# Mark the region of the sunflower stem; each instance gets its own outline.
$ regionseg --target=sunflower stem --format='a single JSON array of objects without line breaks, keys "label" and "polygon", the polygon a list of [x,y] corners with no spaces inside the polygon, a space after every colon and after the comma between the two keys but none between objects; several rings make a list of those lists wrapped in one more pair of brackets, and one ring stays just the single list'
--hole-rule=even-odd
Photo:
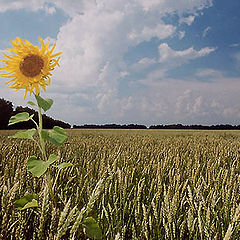
[{"label": "sunflower stem", "polygon": [[38,111],[39,125],[37,131],[38,129],[39,140],[40,138],[40,144],[41,148],[40,149],[42,153],[44,160],[45,161],[47,161],[47,159],[45,147],[45,143],[44,139],[43,139],[41,134],[42,130],[42,125],[43,125],[41,109],[39,105],[38,106]]},{"label": "sunflower stem", "polygon": [[[43,139],[41,134],[43,127],[42,115],[41,108],[37,102],[38,108],[38,112],[39,124],[37,128],[38,133],[39,137],[40,143],[39,147],[43,157],[44,161],[48,161],[46,153],[45,143],[44,139]],[[49,170],[48,169],[45,175],[45,179],[47,183],[49,191],[50,196],[52,201],[52,207],[55,208],[57,207],[57,203],[55,198],[54,195],[52,185],[51,178]]]}]

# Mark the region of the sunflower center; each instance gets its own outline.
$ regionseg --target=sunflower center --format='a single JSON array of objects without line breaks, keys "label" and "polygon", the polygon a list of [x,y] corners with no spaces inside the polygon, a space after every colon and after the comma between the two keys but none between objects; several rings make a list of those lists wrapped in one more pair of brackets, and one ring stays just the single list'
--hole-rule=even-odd
[{"label": "sunflower center", "polygon": [[40,56],[34,54],[30,54],[26,56],[20,64],[19,67],[20,71],[27,77],[34,77],[38,75],[41,71],[44,65],[44,61],[43,60]]}]

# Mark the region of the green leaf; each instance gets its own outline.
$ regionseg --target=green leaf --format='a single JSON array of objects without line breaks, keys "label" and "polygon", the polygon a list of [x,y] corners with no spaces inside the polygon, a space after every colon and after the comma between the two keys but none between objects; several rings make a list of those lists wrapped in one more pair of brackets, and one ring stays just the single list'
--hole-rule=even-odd
[{"label": "green leaf", "polygon": [[21,210],[24,210],[29,208],[38,207],[39,206],[37,200],[33,199],[32,200],[32,201],[26,204]]},{"label": "green leaf", "polygon": [[36,104],[34,102],[30,101],[29,101],[26,103],[32,106],[36,106]]},{"label": "green leaf", "polygon": [[17,115],[11,117],[9,121],[9,124],[7,125],[12,125],[20,122],[29,121],[34,115],[29,116],[29,113],[25,112],[23,112],[16,114]]},{"label": "green leaf", "polygon": [[40,95],[35,95],[35,97],[40,108],[42,108],[45,112],[50,109],[53,103],[53,100],[51,99],[45,99],[39,96]]},{"label": "green leaf", "polygon": [[41,134],[41,136],[45,141],[49,141],[49,136],[48,132],[50,131],[42,129]]},{"label": "green leaf", "polygon": [[59,159],[59,157],[53,154],[51,154],[47,162],[40,160],[37,159],[36,156],[32,156],[28,159],[27,164],[27,168],[31,173],[37,177],[39,177],[43,175],[47,170],[48,167],[58,159]]},{"label": "green leaf", "polygon": [[14,203],[14,207],[19,210],[23,210],[31,207],[38,207],[38,202],[37,204],[38,199],[38,195],[36,194],[29,194],[20,199],[15,201]]},{"label": "green leaf", "polygon": [[73,166],[73,164],[68,162],[64,162],[62,163],[57,166],[59,170],[60,170],[67,167]]},{"label": "green leaf", "polygon": [[63,144],[67,137],[66,131],[63,128],[56,126],[51,130],[42,130],[41,135],[43,139],[52,143],[57,146],[61,146]]},{"label": "green leaf", "polygon": [[35,157],[37,156],[32,156],[28,159],[27,163],[27,167],[28,171],[29,171],[34,175],[37,177],[39,177],[43,175],[46,171],[48,167],[48,165],[45,161],[39,160]]},{"label": "green leaf", "polygon": [[18,132],[14,135],[9,137],[9,138],[13,138],[28,139],[33,139],[34,134],[35,136],[36,130],[37,129],[30,129],[28,130],[23,132],[21,131]]},{"label": "green leaf", "polygon": [[100,228],[97,222],[94,218],[90,217],[89,217],[85,219],[84,218],[83,225],[85,227],[87,236],[90,238],[97,239],[102,239],[102,233]]},{"label": "green leaf", "polygon": [[55,162],[55,161],[59,159],[59,156],[55,155],[56,154],[51,154],[48,159],[47,163],[50,165]]}]

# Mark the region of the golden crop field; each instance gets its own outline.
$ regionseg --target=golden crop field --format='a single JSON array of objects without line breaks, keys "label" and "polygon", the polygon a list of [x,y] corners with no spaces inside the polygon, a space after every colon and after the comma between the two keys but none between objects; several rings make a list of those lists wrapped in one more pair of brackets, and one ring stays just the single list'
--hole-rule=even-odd
[{"label": "golden crop field", "polygon": [[[8,136],[14,133],[10,131],[0,131],[0,178],[1,182],[0,191],[1,204],[0,223],[0,239],[87,239],[79,225],[81,210],[84,206],[88,210],[89,216],[93,216],[98,222],[103,234],[103,239],[133,239],[137,240],[146,239],[239,239],[240,233],[240,131],[215,131],[139,130],[69,130],[67,142],[59,149],[50,144],[47,145],[47,152],[54,152],[61,155],[60,163],[64,161],[71,162],[73,166],[60,170],[52,166],[50,172],[54,177],[53,188],[58,204],[58,208],[52,208],[45,183],[42,178],[34,177],[26,168],[27,158],[32,155],[41,156],[36,144],[28,140],[9,139]],[[13,207],[14,201],[31,192],[39,194],[40,207],[20,211]]]}]

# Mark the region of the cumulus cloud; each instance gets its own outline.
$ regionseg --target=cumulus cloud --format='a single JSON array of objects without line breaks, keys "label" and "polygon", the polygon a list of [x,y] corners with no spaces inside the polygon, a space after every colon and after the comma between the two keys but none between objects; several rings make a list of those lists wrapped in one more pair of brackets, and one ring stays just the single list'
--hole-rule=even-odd
[{"label": "cumulus cloud", "polygon": [[[92,98],[92,104],[99,105],[98,109],[103,113],[104,106],[109,109],[108,104],[112,104],[114,99],[118,99],[118,85],[123,77],[122,72],[128,72],[127,67],[123,60],[124,55],[130,47],[144,41],[148,41],[153,37],[160,39],[164,39],[173,35],[176,30],[175,26],[163,23],[161,17],[170,9],[173,11],[177,10],[171,2],[168,8],[166,1],[164,4],[165,10],[159,6],[158,1],[155,1],[159,10],[157,14],[153,15],[151,11],[156,12],[156,8],[149,7],[155,5],[154,1],[147,7],[143,2],[127,1],[103,1],[87,7],[82,2],[80,7],[83,7],[83,14],[77,15],[71,14],[72,18],[68,23],[62,26],[57,37],[57,47],[62,50],[64,54],[61,61],[61,67],[55,75],[58,80],[58,84],[53,91],[57,91],[64,86],[64,91],[81,91],[89,89],[89,94],[93,94],[98,97]],[[157,61],[146,57],[142,59],[132,67],[132,70],[143,70],[154,64]],[[102,71],[107,64],[109,73],[103,75]],[[203,7],[198,2],[194,7]],[[204,49],[198,53],[204,55],[202,52],[208,49]],[[58,3],[58,7],[62,6]]]},{"label": "cumulus cloud", "polygon": [[162,63],[167,63],[174,66],[179,65],[180,65],[189,61],[190,60],[209,55],[212,52],[216,50],[216,48],[212,47],[206,47],[199,50],[198,51],[193,48],[193,47],[183,50],[175,50],[169,47],[167,43],[163,43],[158,46],[159,55],[159,62]]},{"label": "cumulus cloud", "polygon": [[[154,101],[161,104],[161,109],[167,109],[167,111],[161,111],[161,115],[152,113],[151,116],[155,116],[154,118],[158,124],[163,123],[175,122],[186,124],[214,124],[223,123],[238,124],[240,104],[240,99],[238,91],[240,84],[240,78],[230,78],[224,77],[224,74],[217,71],[215,72],[219,74],[212,74],[211,77],[213,81],[205,81],[207,82],[198,81],[193,76],[192,81],[178,78],[170,78],[166,75],[157,77],[160,71],[156,69],[154,78],[153,73],[147,75],[146,78],[141,80],[141,84],[145,86],[147,90],[144,96],[145,96],[149,105]],[[204,72],[204,69],[202,69],[196,72]],[[205,69],[206,73],[211,71],[209,69]],[[151,117],[147,118],[149,122]]]},{"label": "cumulus cloud", "polygon": [[185,23],[189,26],[194,22],[195,18],[195,16],[193,15],[189,15],[191,16],[185,17],[180,18],[180,22],[179,20],[180,24]]},{"label": "cumulus cloud", "polygon": [[147,0],[149,1],[143,0],[134,0],[137,2],[143,7],[144,11],[148,12],[149,11],[161,11],[166,13],[170,13],[177,12],[180,16],[184,13],[195,13],[200,10],[207,7],[211,7],[213,5],[213,1],[211,0],[196,0],[192,1],[180,0],[177,1],[173,0],[160,0],[162,1],[156,0]]},{"label": "cumulus cloud", "polygon": [[36,1],[37,0],[1,0],[0,3],[0,12],[4,12],[10,10],[15,10],[24,9],[33,11],[42,10],[46,11],[49,14],[51,14],[55,12],[55,7],[51,6],[49,6],[49,2],[51,1],[40,0]]},{"label": "cumulus cloud", "polygon": [[237,103],[235,106],[227,107],[223,109],[223,116],[227,118],[238,118],[239,120],[240,116],[240,107]]},{"label": "cumulus cloud", "polygon": [[140,72],[144,70],[150,68],[148,67],[152,66],[158,62],[155,59],[146,57],[141,59],[136,63],[132,64],[130,67],[131,70],[135,72]]},{"label": "cumulus cloud", "polygon": [[176,27],[172,25],[160,23],[153,27],[146,26],[145,25],[141,31],[142,32],[136,32],[136,30],[133,31],[128,34],[129,39],[136,41],[136,43],[142,42],[143,41],[147,41],[151,40],[152,37],[156,37],[159,39],[165,39],[171,36],[172,36],[176,29]]},{"label": "cumulus cloud", "polygon": [[[54,84],[50,85],[48,93],[55,97],[57,103],[55,112],[50,112],[55,116],[61,119],[75,123],[94,122],[104,122],[118,119],[124,121],[149,121],[154,118],[158,120],[163,117],[173,119],[176,111],[176,101],[180,95],[179,91],[184,92],[184,87],[178,88],[179,82],[166,78],[166,71],[170,68],[185,63],[190,60],[206,56],[217,49],[210,47],[206,47],[196,51],[193,47],[183,50],[174,50],[165,43],[160,44],[158,49],[159,59],[144,56],[131,66],[126,65],[124,57],[130,48],[154,37],[161,41],[176,35],[178,26],[164,23],[162,19],[167,14],[178,14],[182,22],[190,25],[194,20],[198,12],[212,5],[212,0],[181,0],[177,1],[173,0],[104,0],[100,1],[90,0],[38,0],[18,0],[0,1],[0,11],[23,9],[34,10],[42,10],[50,14],[60,9],[69,16],[69,20],[60,29],[56,37],[57,49],[63,52],[60,63],[61,67],[55,71],[53,80]],[[147,77],[136,82],[147,87],[147,89],[137,90],[127,85],[130,89],[128,94],[119,92],[119,86],[124,78],[133,72],[145,70],[160,63],[163,66],[155,71],[150,72]],[[197,95],[193,102],[192,111],[198,112],[204,104],[204,98]],[[180,39],[184,37],[185,33],[180,31]],[[171,90],[171,98],[168,94]],[[184,80],[182,84],[186,87]]]},{"label": "cumulus cloud", "polygon": [[76,15],[77,14],[82,14],[84,9],[85,10],[89,8],[93,4],[95,4],[95,1],[91,0],[72,0],[68,1],[62,0],[1,0],[0,3],[0,12],[4,12],[10,10],[15,10],[24,9],[33,11],[42,10],[46,11],[46,12],[51,14],[56,11],[55,7],[61,9],[65,12],[71,17]]},{"label": "cumulus cloud", "polygon": [[177,116],[179,113],[180,115],[184,114],[189,117],[189,116],[198,115],[206,115],[206,113],[204,110],[204,105],[203,107],[204,101],[203,96],[196,96],[193,90],[189,90],[184,91],[183,94],[178,97],[176,103],[176,112]]},{"label": "cumulus cloud", "polygon": [[[41,9],[43,10],[46,5],[52,4],[66,12],[68,15],[72,17],[76,15],[83,14],[87,11],[97,6],[99,9],[103,9],[108,11],[112,11],[117,9],[121,11],[131,10],[130,11],[136,10],[141,11],[145,13],[153,12],[157,12],[161,14],[172,13],[176,12],[181,15],[185,13],[195,13],[207,7],[211,7],[213,5],[212,0],[196,0],[192,1],[186,0],[178,0],[177,2],[174,0],[147,0],[128,0],[130,1],[122,0],[113,0],[115,1],[103,0],[99,1],[93,0],[67,0],[69,1],[61,0],[0,0],[0,12],[4,12],[8,10],[28,9],[35,11]],[[134,9],[131,7],[134,6]]]}]

